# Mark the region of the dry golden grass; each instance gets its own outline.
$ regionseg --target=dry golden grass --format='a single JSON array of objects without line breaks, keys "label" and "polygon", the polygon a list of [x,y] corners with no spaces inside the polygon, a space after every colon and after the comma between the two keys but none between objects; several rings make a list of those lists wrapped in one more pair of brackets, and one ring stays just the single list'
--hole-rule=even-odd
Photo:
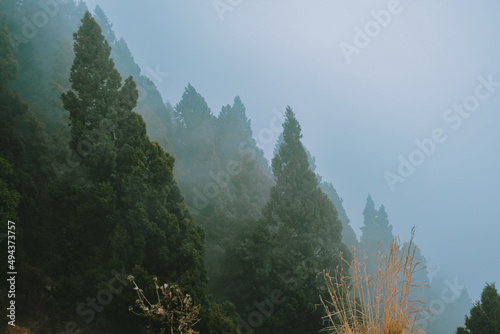
[{"label": "dry golden grass", "polygon": [[375,274],[371,275],[367,272],[366,263],[366,256],[362,264],[357,258],[353,248],[354,257],[352,263],[347,263],[350,269],[350,276],[341,268],[332,276],[324,271],[325,280],[331,301],[321,300],[327,313],[326,317],[331,325],[324,331],[337,334],[406,334],[425,333],[415,326],[416,316],[423,307],[422,302],[410,300],[409,296],[411,287],[415,286],[413,282],[413,274],[420,269],[421,263],[415,260],[415,247],[413,247],[414,228],[413,227],[410,241],[404,248],[397,236],[390,245],[390,253],[386,255],[381,255],[380,246],[377,257]]}]

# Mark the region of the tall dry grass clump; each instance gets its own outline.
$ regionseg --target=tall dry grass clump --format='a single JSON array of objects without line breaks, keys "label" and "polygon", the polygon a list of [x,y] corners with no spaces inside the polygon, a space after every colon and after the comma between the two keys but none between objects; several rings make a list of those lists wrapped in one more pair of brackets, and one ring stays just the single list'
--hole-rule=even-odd
[{"label": "tall dry grass clump", "polygon": [[362,264],[358,259],[354,250],[352,263],[346,262],[342,257],[342,263],[347,263],[351,273],[344,272],[344,268],[340,268],[333,276],[328,273],[324,272],[324,276],[330,297],[329,301],[322,300],[331,326],[324,330],[337,334],[404,334],[425,333],[415,326],[416,318],[423,306],[421,301],[412,301],[409,296],[411,287],[416,286],[413,281],[413,276],[422,264],[414,258],[416,249],[413,244],[414,229],[413,227],[410,242],[405,246],[400,243],[399,237],[395,238],[391,244],[389,254],[382,255],[379,244],[375,273],[370,275],[366,267],[366,255]]}]

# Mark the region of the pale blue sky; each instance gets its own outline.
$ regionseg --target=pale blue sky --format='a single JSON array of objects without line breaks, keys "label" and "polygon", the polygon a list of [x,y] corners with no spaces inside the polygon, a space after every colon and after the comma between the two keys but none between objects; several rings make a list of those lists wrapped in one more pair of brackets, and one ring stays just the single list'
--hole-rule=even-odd
[{"label": "pale blue sky", "polygon": [[[215,115],[238,94],[246,106],[256,136],[270,126],[275,109],[282,110],[287,104],[293,108],[302,126],[305,146],[315,155],[319,173],[337,188],[355,230],[359,234],[366,197],[370,192],[377,205],[385,204],[395,233],[407,240],[412,226],[416,226],[416,241],[433,265],[447,277],[467,286],[473,299],[477,299],[485,282],[500,281],[500,221],[497,206],[500,199],[500,181],[497,175],[500,163],[500,113],[500,86],[478,104],[457,130],[442,117],[455,103],[473,102],[480,76],[500,82],[500,3],[494,0],[464,1],[401,0],[379,1],[220,0],[231,8],[219,16],[212,1],[186,0],[182,1],[160,0],[133,1],[105,0],[85,0],[92,10],[99,3],[113,24],[116,35],[124,38],[141,68],[157,68],[170,74],[158,86],[165,101],[178,102],[189,81],[206,100]],[[435,128],[441,129],[447,141],[436,144],[435,148],[404,182],[395,184],[395,192],[391,190],[384,176],[387,171],[397,173],[400,155],[407,159],[417,147],[414,141],[429,138]],[[353,54],[349,63],[340,48],[341,42],[355,46],[356,27],[365,32],[368,23],[370,43]],[[258,140],[270,159],[275,142]],[[391,13],[390,23],[382,14],[381,10]],[[374,23],[377,15],[384,25]],[[489,91],[481,88],[482,97]]]}]

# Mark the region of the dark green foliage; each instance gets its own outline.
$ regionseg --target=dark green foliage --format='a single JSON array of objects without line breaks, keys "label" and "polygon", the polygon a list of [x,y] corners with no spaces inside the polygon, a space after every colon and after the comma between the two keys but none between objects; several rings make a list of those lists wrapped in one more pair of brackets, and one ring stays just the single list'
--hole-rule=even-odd
[{"label": "dark green foliage", "polygon": [[357,249],[358,247],[358,242],[356,234],[350,224],[350,220],[343,206],[343,201],[338,194],[332,183],[326,182],[324,181],[320,183],[321,190],[322,189],[334,205],[338,213],[338,216],[342,223],[342,241],[349,249],[351,252],[353,247]]},{"label": "dark green foliage", "polygon": [[[75,193],[55,205],[54,210],[61,211],[65,208],[66,216],[62,216],[57,220],[60,225],[70,222],[65,235],[60,237],[65,241],[69,271],[78,277],[68,281],[68,286],[60,290],[61,295],[71,289],[71,297],[83,297],[90,287],[96,288],[108,279],[105,273],[117,268],[142,267],[146,272],[157,274],[163,281],[176,282],[207,310],[201,312],[206,315],[210,308],[206,287],[206,272],[204,266],[204,254],[203,231],[196,225],[183,203],[183,198],[173,178],[174,159],[155,142],[151,142],[147,136],[145,123],[140,116],[132,111],[138,98],[138,92],[132,78],[128,78],[123,84],[111,58],[109,45],[102,35],[101,30],[88,11],[82,20],[82,24],[75,36],[75,57],[70,76],[72,90],[62,96],[65,108],[69,110],[71,123],[71,148],[77,152],[82,163],[70,176],[81,175],[84,179],[78,190],[61,184],[56,192]],[[125,317],[117,300],[109,310],[107,317],[111,322]],[[208,318],[199,327],[208,330]],[[119,328],[125,329],[127,321],[122,320]]]},{"label": "dark green foliage", "polygon": [[91,145],[91,136],[99,135],[109,138],[111,131],[104,131],[99,127],[104,119],[112,123],[116,123],[120,111],[117,110],[119,101],[123,98],[127,99],[125,88],[123,94],[119,90],[121,83],[121,76],[114,67],[114,63],[110,56],[111,49],[104,37],[99,26],[91,16],[89,12],[86,12],[79,30],[74,35],[75,42],[74,47],[75,59],[71,68],[70,81],[72,85],[72,90],[62,95],[62,99],[64,103],[64,108],[70,112],[71,130],[72,137],[70,147],[81,156],[86,155],[87,151],[91,151],[93,147],[83,147]]},{"label": "dark green foliage", "polygon": [[204,120],[208,121],[207,126],[211,125],[210,122],[215,122],[215,118],[212,113],[210,109],[206,103],[204,99],[195,89],[192,85],[188,84],[183,95],[181,100],[176,106],[176,117],[178,124],[185,128],[189,129],[193,129],[196,123],[200,124],[200,122]]},{"label": "dark green foliage", "polygon": [[224,269],[233,270],[224,264],[227,249],[233,244],[240,244],[244,238],[246,231],[252,229],[267,199],[267,192],[272,184],[263,167],[267,163],[262,152],[256,145],[250,125],[245,113],[245,108],[239,97],[236,97],[232,106],[228,105],[223,107],[218,117],[214,117],[204,99],[193,86],[188,85],[180,101],[175,108],[175,144],[177,155],[176,178],[185,197],[186,202],[197,221],[206,229],[207,263],[212,291],[221,301],[226,280],[222,277]]},{"label": "dark green foliage", "polygon": [[[317,332],[321,327],[321,311],[317,306],[323,285],[317,274],[324,269],[333,270],[339,263],[338,258],[341,251],[350,253],[341,242],[342,225],[339,220],[334,206],[319,187],[315,174],[310,170],[307,154],[301,142],[302,135],[300,127],[291,108],[287,108],[282,143],[272,163],[275,184],[271,189],[270,199],[263,211],[263,217],[259,222],[257,227],[243,245],[233,248],[228,261],[236,267],[236,261],[239,265],[228,281],[228,289],[233,291],[232,298],[242,319],[240,323],[241,328],[252,326],[260,333],[300,333]],[[256,316],[260,311],[261,316],[260,321]]]},{"label": "dark green foliage", "polygon": [[15,176],[14,169],[11,163],[7,160],[1,157],[0,159],[0,218],[2,222],[6,222],[7,220],[18,221],[17,210],[21,197],[20,194],[15,190],[15,186],[14,182]]},{"label": "dark green foliage", "polygon": [[[134,297],[124,291],[113,295],[113,301],[87,325],[88,315],[77,315],[76,307],[106,287],[114,271],[132,273],[142,287],[154,277],[177,285],[200,306],[200,322],[194,328],[202,333],[237,333],[238,316],[242,332],[250,327],[259,333],[313,333],[322,327],[317,306],[323,284],[315,275],[323,270],[336,268],[340,250],[348,257],[349,250],[357,241],[340,198],[332,184],[323,182],[315,172],[315,158],[302,146],[300,126],[289,108],[284,130],[277,145],[273,165],[274,181],[267,161],[255,141],[243,102],[238,96],[215,117],[202,96],[189,84],[178,104],[164,103],[156,87],[165,76],[164,69],[143,69],[150,77],[143,76],[125,41],[116,38],[111,24],[100,7],[96,7],[93,19],[83,2],[70,1],[57,7],[57,13],[29,36],[23,33],[23,24],[42,8],[39,0],[2,1],[6,16],[0,11],[0,184],[0,214],[2,221],[15,220],[19,223],[18,244],[22,275],[27,280],[20,286],[37,300],[31,303],[29,297],[19,297],[19,322],[39,332],[61,332],[67,320],[74,320],[88,332],[135,333],[145,326],[126,311]],[[371,247],[381,240],[388,240],[391,229],[384,208],[367,205],[362,243]],[[74,51],[71,35],[76,29]]]},{"label": "dark green foliage", "polygon": [[471,309],[469,315],[465,317],[465,327],[458,327],[456,333],[459,334],[481,334],[485,333],[492,334],[500,334],[500,296],[496,288],[494,282],[490,284],[486,284],[482,292],[480,301],[477,301]]},{"label": "dark green foliage", "polygon": [[[7,142],[13,140],[9,135],[14,135],[11,129],[14,122],[15,110],[11,109],[13,103],[5,103],[13,99],[10,92],[5,87],[6,83],[16,77],[17,71],[17,62],[14,58],[8,30],[4,25],[5,18],[3,13],[0,8],[0,105],[1,129],[2,137],[0,149],[0,174],[0,217],[3,225],[8,219],[17,220],[17,209],[20,199],[20,195],[15,189],[15,173],[11,162],[12,158],[11,153],[13,142]],[[11,158],[7,161],[4,156]]]},{"label": "dark green foliage", "polygon": [[[15,54],[9,45],[7,29],[1,27],[2,57],[0,61],[1,79],[2,129],[0,194],[4,200],[1,207],[2,215],[11,220],[18,219],[22,223],[18,235],[19,246],[30,263],[44,268],[57,283],[52,289],[51,322],[38,322],[37,328],[58,330],[60,323],[74,318],[83,326],[87,317],[79,317],[74,308],[82,301],[104,288],[111,277],[111,271],[130,270],[156,274],[163,279],[177,283],[203,305],[199,329],[207,333],[236,332],[234,311],[211,302],[206,290],[207,278],[204,263],[204,231],[196,225],[183,203],[183,198],[173,178],[174,159],[155,142],[151,142],[147,136],[145,123],[140,116],[132,111],[138,101],[138,90],[131,77],[123,81],[114,67],[110,46],[89,13],[85,13],[81,28],[75,35],[75,53],[69,46],[70,33],[84,13],[81,9],[84,4],[70,2],[57,8],[58,14],[31,39],[22,40],[21,18],[40,10],[38,2],[26,1],[17,5],[9,2],[8,22],[15,31]],[[92,328],[112,332],[136,332],[138,323],[127,318],[126,307],[130,300],[123,294],[119,294],[90,324]],[[139,111],[156,109],[167,128],[171,129],[173,109],[164,105],[152,82],[148,83]],[[14,79],[17,66],[14,54],[19,60],[22,75],[11,85],[23,95],[42,119],[47,129],[56,134],[51,140],[45,138],[44,129],[22,100],[3,85],[7,79]],[[124,40],[113,43],[121,54],[121,68],[139,73]],[[64,96],[62,104],[58,96],[71,88]],[[106,26],[106,34],[112,34],[111,26]],[[68,116],[72,128],[66,127]],[[61,108],[68,108],[69,115]],[[60,178],[56,181],[53,172]]]},{"label": "dark green foliage", "polygon": [[[342,242],[347,246],[350,251],[352,251],[352,247],[358,248],[358,241],[355,233],[353,229],[350,225],[350,221],[343,207],[343,201],[338,194],[332,183],[323,181],[321,175],[316,174],[320,187],[334,205],[338,213],[338,217],[342,223]],[[315,157],[306,149],[308,148],[304,148],[306,151],[309,163],[310,170],[314,172],[316,170]],[[279,153],[279,148],[283,141],[283,133],[281,133],[276,143],[274,150],[275,155]]]},{"label": "dark green foliage", "polygon": [[[48,298],[38,299],[35,303],[29,298],[33,296],[45,296],[43,283],[33,278],[30,265],[24,265],[27,261],[35,265],[40,265],[52,252],[41,246],[44,241],[53,242],[50,232],[45,229],[47,210],[47,186],[53,176],[47,164],[53,156],[49,139],[43,131],[43,127],[31,111],[29,107],[21,97],[11,89],[10,85],[17,75],[18,64],[14,56],[10,31],[3,25],[6,21],[4,14],[0,6],[0,120],[0,176],[0,215],[3,231],[7,231],[8,220],[15,222],[15,240],[16,244],[15,263],[15,270],[20,274],[16,286],[22,294],[17,293],[16,304],[20,321],[26,316],[36,314],[36,306],[45,304]],[[0,257],[3,262],[7,263],[7,254],[5,251]],[[48,311],[38,322],[44,323],[49,315]],[[7,292],[3,288],[2,284],[2,296],[7,296]],[[0,313],[5,318],[5,312]]]},{"label": "dark green foliage", "polygon": [[18,65],[17,61],[15,60],[10,38],[9,32],[7,28],[4,24],[5,16],[3,12],[0,12],[0,56],[1,54],[0,63],[0,84],[4,84],[9,81],[14,79],[17,75]]},{"label": "dark green foliage", "polygon": [[[0,159],[2,166],[0,181],[0,195],[3,199],[0,208],[4,224],[8,219],[21,221],[19,236],[26,234],[26,242],[20,238],[17,243],[24,246],[20,249],[28,250],[35,245],[31,243],[40,238],[40,234],[46,235],[35,220],[37,216],[44,213],[44,208],[47,183],[52,175],[50,169],[46,167],[52,156],[49,140],[43,131],[43,127],[33,114],[23,99],[10,88],[9,83],[16,78],[18,66],[13,54],[9,31],[4,25],[0,24],[0,48],[2,52],[0,56],[0,71],[2,75],[0,81],[0,131]],[[4,23],[4,13],[0,10],[0,23]]]}]

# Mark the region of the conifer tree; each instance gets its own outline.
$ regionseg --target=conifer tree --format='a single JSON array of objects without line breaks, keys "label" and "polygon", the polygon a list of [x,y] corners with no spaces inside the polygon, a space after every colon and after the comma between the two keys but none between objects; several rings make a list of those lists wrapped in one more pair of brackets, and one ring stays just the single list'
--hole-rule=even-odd
[{"label": "conifer tree", "polygon": [[221,163],[222,170],[218,171],[218,178],[223,181],[227,189],[227,196],[223,197],[220,210],[221,214],[213,218],[217,223],[211,232],[215,235],[212,252],[207,247],[207,259],[211,259],[207,264],[209,268],[211,287],[213,291],[219,295],[224,295],[224,291],[232,271],[237,269],[225,262],[226,255],[231,247],[238,245],[253,232],[257,221],[262,217],[262,210],[268,199],[268,195],[272,182],[265,170],[269,167],[261,149],[257,145],[252,136],[251,124],[246,115],[246,109],[238,95],[234,100],[233,104],[222,107],[216,122],[216,134],[215,141],[217,156]]},{"label": "conifer tree", "polygon": [[[279,290],[281,297],[272,308],[273,312],[263,315],[258,329],[259,333],[312,333],[321,330],[321,311],[317,306],[322,288],[322,283],[317,274],[324,269],[333,271],[339,263],[338,256],[341,251],[348,253],[347,249],[341,242],[342,225],[338,218],[335,207],[319,187],[315,174],[310,170],[307,154],[301,142],[302,135],[300,126],[291,108],[287,107],[283,128],[283,142],[272,162],[275,184],[271,189],[270,198],[263,212],[263,217],[251,238],[240,248],[234,250],[234,256],[241,259],[239,273],[235,273],[235,279],[252,288],[239,290],[235,302],[241,315],[252,314],[255,300],[265,300],[269,295]],[[256,325],[256,320],[250,318],[240,321],[240,328]],[[246,276],[237,278],[238,274]],[[272,306],[266,305],[267,310]]]},{"label": "conifer tree", "polygon": [[102,27],[103,34],[112,47],[111,51],[111,55],[115,63],[115,67],[123,77],[133,76],[138,88],[139,94],[138,104],[134,111],[141,115],[148,126],[148,134],[150,138],[157,141],[172,154],[176,155],[171,139],[175,137],[172,128],[172,107],[164,104],[163,99],[155,84],[160,84],[169,74],[161,70],[158,66],[153,69],[146,67],[145,71],[141,71],[141,69],[134,60],[133,56],[126,42],[123,38],[117,39],[112,27],[112,23],[109,21],[101,7],[95,6],[94,15],[97,23]]},{"label": "conifer tree", "polygon": [[228,105],[222,108],[217,120],[216,132],[216,149],[225,173],[229,174],[228,186],[232,204],[225,208],[235,215],[233,225],[244,220],[258,220],[263,207],[267,201],[267,194],[271,186],[271,180],[268,176],[267,171],[269,167],[263,152],[257,145],[254,139],[250,121],[246,115],[246,109],[240,98],[236,96],[232,106]]},{"label": "conifer tree", "polygon": [[[315,173],[321,188],[332,202],[334,205],[338,213],[338,217],[342,223],[342,241],[352,252],[352,247],[358,248],[358,242],[356,234],[350,224],[350,221],[343,207],[343,201],[338,194],[332,183],[324,181],[320,175],[317,173]],[[311,171],[315,172],[316,168],[315,157],[310,153],[308,149],[304,147],[306,151],[308,158],[309,163],[309,167]],[[283,143],[283,133],[280,133],[273,152],[274,155],[278,154],[280,145]]]},{"label": "conifer tree", "polygon": [[195,122],[200,122],[204,120],[209,121],[209,125],[213,125],[215,118],[212,113],[210,109],[204,99],[196,90],[191,84],[187,84],[189,85],[186,87],[180,102],[176,106],[176,114],[178,122],[186,128],[192,128]]},{"label": "conifer tree", "polygon": [[[159,144],[149,140],[143,118],[133,111],[137,104],[138,94],[134,80],[130,77],[123,82],[110,57],[110,48],[95,20],[87,11],[78,30],[75,34],[75,59],[71,70],[70,81],[73,89],[62,95],[65,108],[70,111],[71,129],[71,148],[77,152],[81,158],[82,166],[76,174],[83,180],[80,189],[62,182],[53,194],[53,204],[55,212],[66,212],[56,220],[67,232],[60,238],[66,245],[68,272],[61,277],[62,289],[67,299],[77,299],[89,294],[88,289],[99,287],[108,280],[110,270],[124,268],[138,277],[146,278],[156,274],[161,281],[175,283],[192,296],[194,301],[202,305],[202,321],[199,325],[199,329],[206,332],[219,330],[210,323],[212,316],[222,323],[232,323],[215,305],[211,306],[207,290],[207,278],[204,263],[204,232],[194,221],[184,204],[180,190],[173,178],[174,158],[164,151]],[[114,332],[129,332],[134,330],[127,321],[117,321],[126,317],[129,301],[123,296],[117,296],[118,301],[106,309],[107,318],[114,321]],[[75,275],[78,279],[69,279],[68,274]],[[234,332],[235,328],[225,328],[229,332]]]},{"label": "conifer tree", "polygon": [[116,37],[114,32],[112,28],[113,24],[110,22],[102,9],[99,5],[96,5],[94,12],[94,16],[96,21],[102,29],[102,33],[105,38],[112,47],[114,45],[116,41]]},{"label": "conifer tree", "polygon": [[277,230],[276,234],[285,239],[291,238],[297,243],[291,243],[297,252],[307,257],[313,255],[315,250],[317,251],[319,245],[312,245],[309,239],[302,236],[321,235],[326,243],[324,250],[328,249],[341,242],[341,234],[342,228],[335,209],[324,193],[319,189],[316,175],[310,170],[307,154],[301,142],[301,128],[291,108],[287,107],[283,130],[284,143],[280,146],[278,154],[273,158],[272,165],[276,185],[271,190],[270,199],[264,211],[265,218],[269,224]]},{"label": "conifer tree", "polygon": [[362,227],[363,232],[366,226],[366,228],[376,226],[377,212],[375,205],[370,194],[368,194],[367,200],[362,215],[363,213],[364,221],[364,227]]},{"label": "conifer tree", "polygon": [[379,251],[383,254],[388,254],[390,245],[394,237],[392,233],[392,227],[389,222],[385,208],[382,204],[377,210],[370,194],[368,195],[365,207],[363,211],[364,224],[361,228],[362,232],[359,245],[358,253],[358,258],[363,259],[366,255],[367,268],[371,271],[375,269],[376,258]]},{"label": "conifer tree", "polygon": [[465,327],[461,327],[457,328],[456,334],[481,334],[485,333],[492,334],[500,334],[500,295],[497,290],[494,283],[487,284],[482,291],[480,301],[477,301],[470,310],[470,315],[465,317]]},{"label": "conifer tree", "polygon": [[111,131],[102,131],[102,119],[107,119],[115,123],[118,118],[118,102],[123,98],[127,99],[126,95],[127,91],[120,92],[121,82],[121,76],[114,67],[114,61],[110,58],[111,48],[102,34],[101,29],[87,10],[82,20],[82,24],[79,29],[74,35],[74,50],[75,56],[70,75],[70,81],[73,89],[62,95],[64,106],[70,113],[71,129],[72,138],[70,147],[82,156],[91,151],[92,147],[82,148],[92,142],[91,135],[97,135],[97,132],[110,138]]}]

